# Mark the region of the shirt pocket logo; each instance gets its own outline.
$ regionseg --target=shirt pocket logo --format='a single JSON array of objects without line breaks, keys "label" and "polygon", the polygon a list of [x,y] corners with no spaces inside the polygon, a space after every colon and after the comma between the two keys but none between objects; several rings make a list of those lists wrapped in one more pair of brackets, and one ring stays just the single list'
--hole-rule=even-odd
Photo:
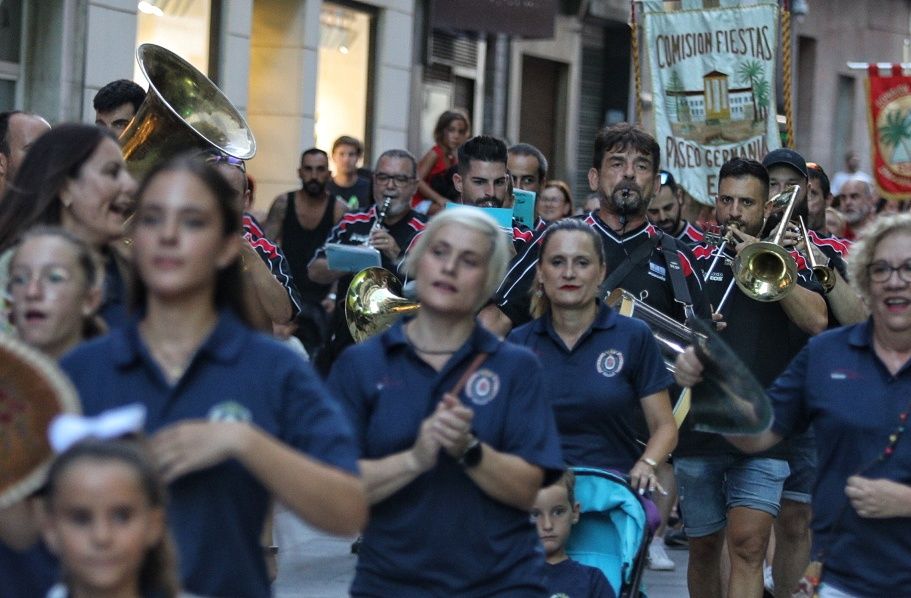
[{"label": "shirt pocket logo", "polygon": [[624,363],[624,357],[621,351],[614,349],[610,349],[601,353],[596,360],[596,370],[602,375],[606,377],[613,377],[621,371]]},{"label": "shirt pocket logo", "polygon": [[499,376],[494,372],[485,368],[479,370],[472,374],[465,386],[465,394],[473,404],[481,406],[490,403],[498,394],[500,387],[500,383]]},{"label": "shirt pocket logo", "polygon": [[207,417],[208,421],[237,422],[252,422],[252,413],[247,407],[235,401],[227,401],[214,405],[209,411]]}]

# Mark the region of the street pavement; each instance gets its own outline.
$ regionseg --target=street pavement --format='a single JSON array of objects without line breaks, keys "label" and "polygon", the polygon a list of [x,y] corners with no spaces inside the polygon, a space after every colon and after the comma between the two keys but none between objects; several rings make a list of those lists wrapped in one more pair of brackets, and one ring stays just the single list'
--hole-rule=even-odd
[{"label": "street pavement", "polygon": [[[347,590],[353,575],[356,557],[349,552],[353,538],[337,538],[320,533],[301,522],[287,511],[278,508],[275,517],[275,542],[279,546],[278,561],[278,576],[273,586],[274,598],[339,598],[347,596]],[[686,597],[686,571],[688,552],[684,550],[668,550],[669,555],[678,566],[674,572],[661,572],[647,571],[645,578],[646,591],[649,598],[677,598]]]}]

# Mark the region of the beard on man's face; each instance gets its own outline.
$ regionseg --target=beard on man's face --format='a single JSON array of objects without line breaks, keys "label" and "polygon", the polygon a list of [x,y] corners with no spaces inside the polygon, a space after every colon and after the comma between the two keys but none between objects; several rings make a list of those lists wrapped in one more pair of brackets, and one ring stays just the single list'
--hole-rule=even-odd
[{"label": "beard on man's face", "polygon": [[621,180],[613,189],[610,196],[606,198],[609,209],[619,215],[633,215],[644,211],[646,204],[642,189],[635,181],[629,180]]},{"label": "beard on man's face", "polygon": [[323,194],[327,185],[323,182],[316,180],[308,180],[303,185],[303,189],[309,196],[313,197],[317,197]]}]

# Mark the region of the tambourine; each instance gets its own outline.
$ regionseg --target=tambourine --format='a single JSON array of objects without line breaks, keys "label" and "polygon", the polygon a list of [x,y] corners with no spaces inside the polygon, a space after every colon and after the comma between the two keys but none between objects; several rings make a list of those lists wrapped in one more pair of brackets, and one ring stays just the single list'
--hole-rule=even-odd
[{"label": "tambourine", "polygon": [[81,409],[76,391],[68,379],[53,360],[9,335],[0,334],[0,509],[10,506],[28,496],[42,485],[48,468],[54,456],[47,433],[51,420],[63,413],[80,413]]}]

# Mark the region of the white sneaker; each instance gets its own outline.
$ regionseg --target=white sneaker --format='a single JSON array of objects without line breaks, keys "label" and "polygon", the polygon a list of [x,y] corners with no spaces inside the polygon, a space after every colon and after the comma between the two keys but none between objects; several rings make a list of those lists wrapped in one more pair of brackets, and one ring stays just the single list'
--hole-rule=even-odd
[{"label": "white sneaker", "polygon": [[675,570],[675,563],[669,557],[665,550],[663,538],[653,538],[649,545],[648,556],[648,560],[647,564],[649,569],[657,571],[671,571]]}]

